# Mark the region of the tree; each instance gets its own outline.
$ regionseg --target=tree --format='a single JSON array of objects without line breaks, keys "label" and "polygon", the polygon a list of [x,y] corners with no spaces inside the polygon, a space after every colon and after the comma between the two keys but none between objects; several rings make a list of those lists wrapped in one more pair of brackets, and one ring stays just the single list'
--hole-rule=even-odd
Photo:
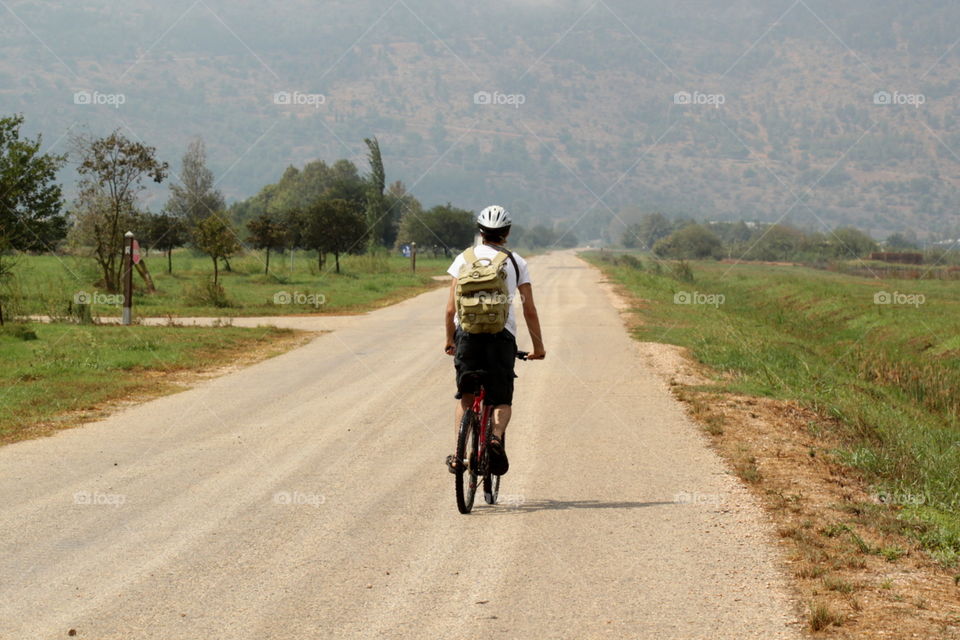
[{"label": "tree", "polygon": [[253,248],[265,250],[265,274],[269,274],[270,250],[281,250],[285,247],[288,240],[288,234],[286,228],[278,222],[269,214],[262,214],[247,223],[247,228],[250,233],[250,243]]},{"label": "tree", "polygon": [[343,199],[332,199],[330,200],[317,200],[304,213],[306,224],[305,241],[308,246],[318,251],[318,263],[322,269],[323,253],[333,253],[335,257],[335,272],[340,273],[340,255],[345,254],[360,254],[364,251],[363,239],[367,230],[362,210],[351,202]]},{"label": "tree", "polygon": [[168,213],[167,212],[146,214],[145,233],[142,241],[145,246],[164,252],[167,259],[168,273],[172,275],[172,250],[185,244],[188,239],[187,229],[183,220]]},{"label": "tree", "polygon": [[368,159],[370,166],[370,173],[367,179],[368,183],[366,198],[366,210],[367,226],[369,230],[369,245],[371,249],[385,244],[385,230],[387,225],[384,219],[386,214],[384,193],[385,187],[385,174],[378,140],[375,138],[363,140],[369,149]]},{"label": "tree", "polygon": [[473,242],[476,229],[475,218],[472,212],[457,208],[449,204],[439,205],[419,214],[411,212],[406,213],[401,220],[398,244],[407,244],[414,241],[422,247],[441,245],[446,256],[451,256],[451,248],[460,248],[470,246]]},{"label": "tree", "polygon": [[303,211],[319,199],[345,199],[364,209],[368,184],[360,175],[356,166],[350,160],[340,159],[331,166],[320,160],[309,162],[301,170],[291,166],[286,169],[278,182],[263,187],[259,193],[245,201],[233,204],[230,209],[232,221],[241,227],[257,216],[266,213],[283,218],[295,211]]},{"label": "tree", "polygon": [[573,248],[578,245],[579,241],[576,235],[572,230],[569,230],[560,235],[556,243],[560,248]]},{"label": "tree", "polygon": [[215,188],[215,178],[206,165],[205,145],[199,137],[190,142],[186,152],[182,159],[182,167],[179,176],[179,184],[171,182],[170,187],[171,194],[164,208],[167,213],[181,219],[191,231],[200,221],[225,209],[225,201],[220,191]]},{"label": "tree", "polygon": [[131,223],[135,217],[137,196],[144,187],[142,182],[146,177],[160,184],[167,175],[168,163],[156,161],[154,148],[128,139],[116,130],[108,136],[100,139],[76,138],[75,143],[82,157],[78,170],[81,177],[78,215],[88,217],[94,246],[94,256],[102,272],[104,287],[111,292],[117,292],[120,287],[122,268],[123,235],[127,230],[123,223]]},{"label": "tree", "polygon": [[662,213],[651,213],[643,216],[636,230],[637,236],[642,244],[642,248],[651,249],[659,240],[668,236],[674,231],[674,226]]},{"label": "tree", "polygon": [[853,228],[846,227],[844,228],[838,228],[829,235],[834,257],[856,258],[868,255],[872,252],[877,250],[877,244],[871,237],[860,231]]},{"label": "tree", "polygon": [[218,259],[227,259],[237,253],[241,248],[237,235],[226,219],[224,211],[209,216],[197,223],[194,229],[193,240],[198,249],[210,257],[214,267],[214,285],[218,284]]},{"label": "tree", "polygon": [[653,248],[653,252],[658,256],[663,257],[683,259],[699,259],[711,257],[719,257],[722,252],[722,242],[711,230],[699,224],[691,224],[674,232],[656,243]]},{"label": "tree", "polygon": [[[6,256],[9,249],[9,241],[0,237],[0,285],[4,284],[13,276],[13,270],[16,265],[15,259],[11,259]],[[0,326],[4,326],[3,301],[4,297],[0,292]]]},{"label": "tree", "polygon": [[621,243],[624,247],[629,249],[640,248],[645,248],[643,239],[641,238],[642,228],[639,223],[634,223],[627,225],[621,237]]},{"label": "tree", "polygon": [[885,245],[887,249],[895,251],[903,251],[916,250],[918,245],[904,234],[898,232],[890,235],[885,241]]},{"label": "tree", "polygon": [[422,205],[414,196],[407,191],[405,185],[399,180],[390,185],[385,196],[386,212],[386,225],[384,233],[384,246],[396,246],[401,218],[408,213],[418,215],[423,212]]},{"label": "tree", "polygon": [[789,260],[795,257],[808,240],[803,232],[791,226],[784,224],[776,224],[768,227],[756,230],[748,244],[749,250],[745,255],[746,259],[771,261],[782,260]]},{"label": "tree", "polygon": [[66,234],[66,219],[61,210],[63,205],[61,186],[55,182],[57,172],[64,164],[66,157],[40,153],[42,139],[39,134],[36,139],[20,139],[20,128],[24,120],[22,116],[0,118],[0,246],[5,250],[51,250]]},{"label": "tree", "polygon": [[557,234],[551,229],[542,224],[538,224],[531,228],[529,232],[526,236],[527,242],[533,249],[544,248],[549,248],[554,246],[557,242]]}]

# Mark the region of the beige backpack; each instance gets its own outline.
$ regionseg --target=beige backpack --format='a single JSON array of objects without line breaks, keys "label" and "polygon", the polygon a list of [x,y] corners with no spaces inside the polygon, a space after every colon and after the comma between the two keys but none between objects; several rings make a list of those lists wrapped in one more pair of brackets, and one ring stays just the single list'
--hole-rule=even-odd
[{"label": "beige backpack", "polygon": [[504,330],[507,320],[511,303],[505,264],[508,257],[513,261],[513,255],[501,249],[494,258],[478,258],[472,246],[464,252],[465,264],[461,267],[457,282],[456,293],[456,304],[460,327],[466,332],[474,334],[493,334]]}]

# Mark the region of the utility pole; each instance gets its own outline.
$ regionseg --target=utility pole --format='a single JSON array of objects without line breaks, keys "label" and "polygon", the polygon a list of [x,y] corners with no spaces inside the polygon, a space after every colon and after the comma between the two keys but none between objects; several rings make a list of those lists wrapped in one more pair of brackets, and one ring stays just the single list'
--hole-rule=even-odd
[{"label": "utility pole", "polygon": [[133,251],[134,235],[131,231],[127,231],[124,236],[125,240],[124,245],[124,268],[123,272],[124,286],[124,294],[121,325],[131,325],[132,321],[133,263]]}]

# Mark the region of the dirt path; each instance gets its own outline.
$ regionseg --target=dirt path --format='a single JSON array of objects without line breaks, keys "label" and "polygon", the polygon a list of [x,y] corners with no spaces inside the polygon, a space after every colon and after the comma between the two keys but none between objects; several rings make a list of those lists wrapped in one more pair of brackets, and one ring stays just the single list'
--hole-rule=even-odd
[{"label": "dirt path", "polygon": [[517,400],[508,443],[512,467],[501,488],[502,505],[459,516],[443,458],[452,448],[452,363],[442,352],[441,314],[445,291],[435,291],[347,322],[296,351],[50,438],[0,448],[0,638],[14,640],[67,637],[98,639],[195,638],[541,638],[774,639],[799,637],[796,615],[759,509],[718,460],[661,381],[644,363],[599,282],[601,276],[568,252],[530,261],[550,359],[518,365]]}]

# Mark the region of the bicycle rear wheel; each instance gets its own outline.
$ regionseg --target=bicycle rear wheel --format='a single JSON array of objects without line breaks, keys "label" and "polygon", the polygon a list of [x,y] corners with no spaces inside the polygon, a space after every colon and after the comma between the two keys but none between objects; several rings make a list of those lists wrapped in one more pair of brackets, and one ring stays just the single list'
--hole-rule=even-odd
[{"label": "bicycle rear wheel", "polygon": [[455,487],[458,510],[463,514],[468,514],[472,509],[476,491],[479,465],[478,454],[478,444],[479,422],[478,416],[471,410],[467,410],[463,415],[458,436],[456,455],[458,462],[455,478]]},{"label": "bicycle rear wheel", "polygon": [[501,476],[497,475],[488,474],[484,475],[483,482],[484,497],[486,504],[493,505],[497,503],[500,484]]}]

